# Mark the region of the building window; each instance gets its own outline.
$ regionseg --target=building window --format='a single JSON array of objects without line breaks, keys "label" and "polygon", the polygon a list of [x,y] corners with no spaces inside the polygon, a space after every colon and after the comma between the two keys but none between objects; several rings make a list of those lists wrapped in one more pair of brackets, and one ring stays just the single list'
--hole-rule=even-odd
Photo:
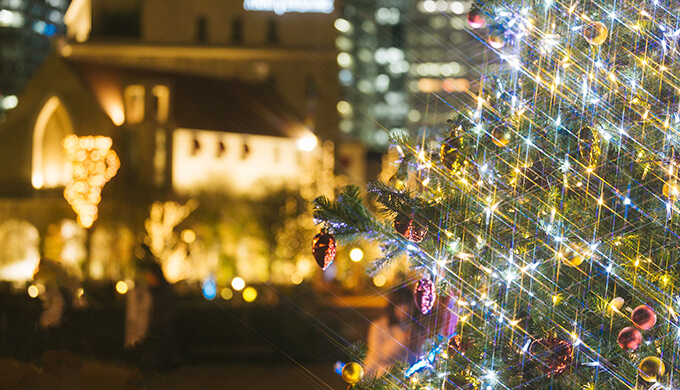
[{"label": "building window", "polygon": [[239,17],[237,17],[232,20],[232,23],[231,40],[233,44],[242,44],[243,42],[243,20]]},{"label": "building window", "polygon": [[200,153],[201,149],[201,144],[197,137],[195,136],[194,135],[192,142],[190,151],[190,155],[192,156],[196,156]]},{"label": "building window", "polygon": [[250,147],[248,144],[247,139],[244,138],[243,144],[242,146],[241,159],[244,160],[248,158],[251,152]]},{"label": "building window", "polygon": [[34,129],[32,163],[32,175],[31,179],[33,187],[37,189],[44,188],[52,188],[65,186],[71,179],[71,168],[66,158],[65,152],[61,141],[67,136],[73,133],[72,123],[68,114],[58,97],[52,96],[44,105],[37,118]]},{"label": "building window", "polygon": [[144,120],[145,108],[145,88],[141,85],[130,85],[125,88],[124,92],[125,114],[128,124],[134,124],[142,122]]},{"label": "building window", "polygon": [[161,187],[165,184],[165,180],[166,162],[167,156],[166,152],[167,148],[166,133],[164,129],[157,129],[155,135],[155,145],[154,162],[153,160],[154,168],[154,181],[157,187]]},{"label": "building window", "polygon": [[226,155],[226,145],[223,140],[220,139],[217,144],[217,148],[216,155],[217,158],[220,158]]},{"label": "building window", "polygon": [[272,18],[268,20],[267,27],[267,43],[272,44],[274,44],[278,42],[278,23],[276,18]]},{"label": "building window", "polygon": [[207,20],[205,16],[201,16],[197,18],[196,27],[196,41],[200,43],[204,43],[207,42],[208,35],[207,30]]},{"label": "building window", "polygon": [[158,123],[164,123],[167,121],[169,109],[169,88],[164,85],[157,85],[152,88],[153,102],[155,117]]}]

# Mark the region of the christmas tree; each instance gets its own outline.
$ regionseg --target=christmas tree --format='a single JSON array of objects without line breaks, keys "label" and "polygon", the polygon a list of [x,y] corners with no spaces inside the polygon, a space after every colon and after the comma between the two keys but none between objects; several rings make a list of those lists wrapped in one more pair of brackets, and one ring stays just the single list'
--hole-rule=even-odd
[{"label": "christmas tree", "polygon": [[450,125],[429,138],[394,140],[400,156],[398,172],[387,182],[372,183],[364,195],[358,188],[345,188],[336,200],[315,199],[315,217],[325,230],[315,239],[314,256],[325,269],[335,254],[335,243],[363,238],[381,243],[383,257],[374,260],[369,270],[375,274],[405,255],[413,272],[423,278],[413,286],[419,309],[427,313],[437,301],[449,300],[456,332],[433,331],[413,362],[398,364],[383,375],[362,377],[360,367],[366,350],[357,349],[342,376],[357,389],[678,389],[679,325],[680,298],[677,294],[680,226],[677,173],[680,162],[680,2],[676,0],[496,0],[474,5],[467,17],[470,26],[500,58],[500,67],[488,67],[472,106],[451,114]]}]

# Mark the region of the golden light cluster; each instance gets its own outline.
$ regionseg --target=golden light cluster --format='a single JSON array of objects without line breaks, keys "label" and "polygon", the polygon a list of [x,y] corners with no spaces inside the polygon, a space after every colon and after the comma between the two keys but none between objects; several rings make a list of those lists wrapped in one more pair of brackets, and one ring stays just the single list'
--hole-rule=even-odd
[{"label": "golden light cluster", "polygon": [[120,166],[120,162],[116,153],[111,149],[112,141],[110,137],[100,136],[89,136],[79,137],[75,135],[71,135],[63,139],[63,146],[66,152],[67,159],[71,165],[73,178],[64,190],[64,196],[78,216],[77,221],[83,228],[90,228],[98,216],[98,205],[101,200],[101,191],[104,185],[115,176]]}]

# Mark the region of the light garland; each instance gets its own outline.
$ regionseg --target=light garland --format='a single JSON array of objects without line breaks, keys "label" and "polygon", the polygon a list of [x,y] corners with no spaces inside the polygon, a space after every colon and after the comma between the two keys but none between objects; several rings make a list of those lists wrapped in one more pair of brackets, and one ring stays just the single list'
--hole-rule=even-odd
[{"label": "light garland", "polygon": [[78,224],[85,228],[90,228],[98,216],[98,205],[101,200],[101,192],[104,185],[114,177],[121,165],[118,156],[112,149],[112,138],[103,136],[89,136],[79,137],[75,135],[70,135],[63,140],[63,146],[66,152],[66,156],[71,165],[73,178],[64,190],[64,197],[76,213]]}]

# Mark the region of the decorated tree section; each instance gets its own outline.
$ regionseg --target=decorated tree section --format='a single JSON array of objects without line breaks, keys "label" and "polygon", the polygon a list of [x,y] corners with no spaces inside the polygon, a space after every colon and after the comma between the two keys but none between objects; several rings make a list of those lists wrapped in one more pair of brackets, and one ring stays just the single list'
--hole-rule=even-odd
[{"label": "decorated tree section", "polygon": [[[499,55],[501,67],[483,76],[474,106],[452,113],[449,128],[435,129],[428,138],[394,140],[401,157],[396,175],[387,182],[372,183],[365,193],[349,186],[333,201],[322,197],[315,200],[315,218],[339,245],[360,237],[381,243],[383,256],[374,260],[369,272],[377,273],[404,255],[420,281],[413,284],[417,307],[425,314],[439,301],[447,298],[456,317],[454,334],[434,328],[412,362],[399,364],[377,378],[368,371],[360,381],[355,374],[348,383],[359,389],[680,389],[677,365],[679,336],[677,283],[679,218],[677,173],[680,147],[680,4],[677,0],[493,1],[475,5],[468,16],[470,27]],[[355,363],[361,364],[366,352],[360,348],[352,354]]]}]

